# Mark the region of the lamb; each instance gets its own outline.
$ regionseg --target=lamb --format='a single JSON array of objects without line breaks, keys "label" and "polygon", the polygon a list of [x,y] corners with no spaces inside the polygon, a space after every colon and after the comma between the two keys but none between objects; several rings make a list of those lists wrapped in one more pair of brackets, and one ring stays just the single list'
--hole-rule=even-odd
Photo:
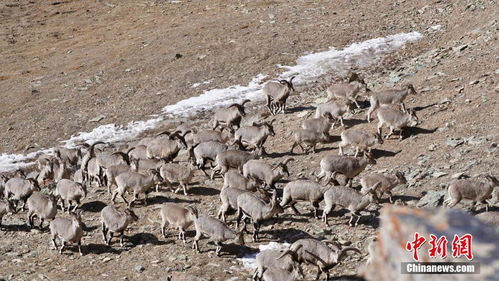
[{"label": "lamb", "polygon": [[215,160],[216,165],[212,172],[211,178],[213,180],[215,173],[225,174],[230,168],[238,169],[242,173],[242,168],[245,163],[250,160],[254,158],[254,156],[248,152],[236,150],[227,150],[218,153]]},{"label": "lamb", "polygon": [[[316,152],[316,145],[319,143],[323,143],[328,140],[328,136],[322,132],[319,132],[311,130],[300,129],[294,132],[294,141],[290,151],[291,155],[296,146],[299,146],[304,154],[308,153],[311,148],[314,154]],[[305,148],[301,145],[304,144]]]},{"label": "lamb", "polygon": [[378,92],[377,93],[371,92],[370,97],[370,107],[367,113],[367,121],[370,122],[371,116],[375,109],[379,107],[381,103],[382,104],[400,104],[401,109],[403,112],[407,112],[405,106],[403,102],[407,96],[407,95],[412,94],[417,94],[412,84],[405,84],[402,89],[390,89]]},{"label": "lamb", "polygon": [[418,118],[414,110],[410,109],[406,112],[403,112],[389,105],[381,105],[377,113],[378,118],[379,122],[377,127],[379,135],[382,135],[382,129],[383,125],[389,126],[390,132],[384,137],[387,139],[392,135],[395,129],[399,131],[399,140],[402,140],[403,136],[403,129],[408,126],[416,126],[418,123]]},{"label": "lamb", "polygon": [[12,202],[9,201],[5,199],[1,201],[0,202],[0,227],[2,224],[2,220],[4,216],[5,215],[10,212],[11,213],[15,213],[16,211],[12,203]]},{"label": "lamb", "polygon": [[39,185],[42,185],[45,181],[50,180],[54,181],[56,183],[62,179],[69,179],[71,176],[72,170],[64,161],[57,157],[50,160],[43,168],[36,179],[37,179]]},{"label": "lamb", "polygon": [[223,242],[228,240],[232,240],[238,245],[244,245],[244,234],[241,230],[237,232],[229,228],[226,224],[219,220],[212,217],[206,216],[198,216],[198,212],[194,209],[192,209],[192,216],[196,230],[196,234],[193,241],[193,248],[199,252],[200,250],[198,242],[204,234],[209,237],[214,241],[216,245],[216,255],[219,256],[223,246]]},{"label": "lamb", "polygon": [[[116,152],[110,153],[106,152],[104,153],[100,153],[96,155],[96,163],[99,168],[100,168],[101,172],[110,167],[116,165],[130,165],[130,160],[127,154],[122,152]],[[105,185],[107,185],[107,182],[104,182]]]},{"label": "lamb", "polygon": [[[217,110],[214,115],[214,122],[213,131],[220,125],[227,127],[231,133],[234,131],[234,126],[239,129],[242,118],[246,115],[244,105],[251,100],[245,100],[240,104],[236,103],[232,104],[226,108],[222,108]],[[223,126],[222,129],[223,131]]]},{"label": "lamb", "polygon": [[499,227],[499,212],[495,211],[489,211],[491,212],[486,212],[478,214],[475,217],[484,222],[488,224],[493,225],[497,227]]},{"label": "lamb", "polygon": [[166,228],[167,224],[173,225],[173,226],[177,227],[179,231],[178,238],[182,240],[184,244],[186,243],[185,234],[185,230],[193,223],[191,210],[185,208],[179,204],[173,203],[164,203],[160,208],[160,214],[162,219],[161,226],[161,233],[166,240]]},{"label": "lamb", "polygon": [[[179,192],[181,187],[183,189],[184,195],[187,195],[187,188],[190,183],[193,176],[193,170],[187,166],[179,164],[173,163],[165,163],[160,169],[160,174],[163,179],[170,188],[172,188],[172,183],[179,183],[179,187],[175,191],[175,193]],[[158,191],[157,187],[155,191]]]},{"label": "lamb", "polygon": [[88,162],[86,170],[82,171],[85,172],[82,174],[86,175],[84,174],[88,175],[86,180],[91,184],[92,182],[96,182],[99,187],[102,186],[103,182],[101,178],[101,169],[97,164],[97,159],[95,158],[91,158]]},{"label": "lamb", "polygon": [[[261,280],[265,273],[272,272],[278,270],[282,277],[287,277],[281,280],[292,280],[297,277],[297,280],[302,280],[304,277],[300,267],[296,264],[292,257],[287,255],[283,256],[284,250],[264,250],[257,254],[255,261],[257,265],[253,276],[253,280]],[[263,278],[266,280],[271,276],[267,276],[267,279]],[[269,274],[273,276],[275,274]],[[282,279],[275,279],[280,280]]]},{"label": "lamb", "polygon": [[38,184],[35,180],[31,179],[24,179],[19,177],[15,177],[8,180],[5,184],[4,193],[4,197],[9,200],[12,200],[16,203],[14,204],[16,211],[18,208],[18,200],[23,202],[22,210],[25,210],[26,201],[31,194],[35,191],[40,190]]},{"label": "lamb", "polygon": [[[149,174],[144,174],[132,171],[123,173],[119,175],[115,178],[117,186],[116,190],[113,192],[112,199],[114,204],[117,195],[119,194],[123,201],[128,204],[130,208],[135,200],[136,201],[140,193],[145,193],[144,204],[147,205],[147,196],[150,191],[157,182],[160,181],[160,176],[156,170],[151,170]],[[126,191],[133,191],[133,198],[129,203],[123,196]]]},{"label": "lamb", "polygon": [[227,145],[223,143],[212,141],[206,142],[198,144],[194,146],[189,147],[189,162],[194,165],[196,165],[208,178],[209,176],[205,170],[205,166],[208,161],[215,161],[216,157],[220,152],[224,152],[228,149]]},{"label": "lamb", "polygon": [[351,251],[360,254],[360,250],[354,247],[346,247],[336,251],[330,248],[325,242],[310,238],[303,239],[300,239],[294,242],[289,249],[280,256],[290,255],[300,263],[306,263],[317,266],[318,271],[314,280],[319,280],[322,273],[326,273],[326,280],[329,280],[329,270],[342,261],[346,256],[347,252]]},{"label": "lamb", "polygon": [[[81,249],[81,240],[84,234],[83,229],[83,224],[81,218],[81,212],[76,213],[71,213],[71,218],[63,218],[59,217],[54,219],[50,224],[51,240],[56,250],[58,249],[60,254],[62,254],[66,243],[69,242],[77,244],[80,256],[84,256]],[[59,249],[56,242],[57,237],[61,242],[61,248]]]},{"label": "lamb", "polygon": [[238,196],[237,199],[238,212],[237,216],[236,227],[239,228],[240,221],[246,218],[251,218],[253,225],[254,229],[253,234],[253,242],[256,242],[258,239],[258,234],[260,226],[262,222],[269,219],[278,214],[283,213],[283,209],[278,203],[276,190],[274,190],[272,196],[271,202],[268,204],[260,198],[252,193],[248,192],[243,193]]},{"label": "lamb", "polygon": [[52,220],[55,218],[57,211],[57,207],[56,200],[55,196],[51,195],[47,196],[42,194],[39,192],[33,192],[29,198],[27,199],[28,213],[27,212],[28,223],[30,227],[33,227],[34,219],[35,215],[40,221],[39,228],[42,229],[44,220]]},{"label": "lamb", "polygon": [[492,198],[492,193],[495,187],[499,185],[498,180],[494,177],[490,175],[484,175],[484,182],[477,178],[463,179],[457,180],[453,182],[449,185],[448,192],[448,198],[444,201],[444,205],[447,205],[447,207],[452,208],[463,199],[472,200],[473,204],[472,209],[475,209],[476,205],[478,202],[482,203],[486,205],[486,210],[487,212],[490,204],[487,200]]},{"label": "lamb", "polygon": [[253,181],[251,181],[240,174],[237,170],[231,169],[224,175],[224,183],[222,189],[222,190],[226,188],[235,188],[248,191],[256,191],[257,188]]},{"label": "lamb", "polygon": [[313,205],[314,209],[314,214],[317,219],[318,215],[319,203],[324,199],[324,193],[331,187],[322,186],[318,183],[313,181],[307,180],[297,180],[288,183],[284,186],[283,191],[283,197],[281,203],[281,205],[284,209],[288,204],[293,210],[296,214],[300,214],[296,208],[295,205],[297,201],[308,201]]},{"label": "lamb", "polygon": [[337,155],[329,155],[321,159],[320,165],[321,169],[320,173],[316,176],[320,179],[326,177],[326,183],[328,184],[335,180],[336,180],[336,174],[343,174],[346,178],[349,187],[353,186],[352,185],[352,179],[362,172],[368,164],[374,165],[376,162],[371,153],[367,152],[363,156],[362,158],[352,157]]},{"label": "lamb", "polygon": [[280,112],[285,113],[286,109],[286,102],[288,98],[292,91],[295,91],[294,87],[292,82],[295,77],[296,76],[292,76],[289,81],[287,80],[270,81],[265,84],[262,90],[263,94],[266,96],[267,102],[267,107],[272,115],[275,115]]},{"label": "lamb", "polygon": [[317,106],[314,118],[319,118],[323,116],[327,113],[331,115],[333,119],[337,120],[333,123],[332,128],[334,128],[334,126],[338,120],[339,120],[342,127],[344,127],[343,119],[343,115],[346,113],[351,113],[351,110],[349,104],[341,102],[326,102],[328,103],[321,104]]},{"label": "lamb", "polygon": [[352,73],[351,77],[349,78],[348,82],[343,82],[331,85],[327,90],[327,95],[328,99],[338,98],[346,101],[355,103],[356,107],[359,109],[361,108],[356,99],[362,87],[365,87],[366,91],[368,91],[367,86],[364,80],[357,75],[356,73]]},{"label": "lamb", "polygon": [[221,220],[225,223],[226,221],[226,214],[230,209],[234,210],[238,210],[237,199],[239,195],[248,191],[236,188],[225,188],[221,190],[220,195],[221,203],[222,203],[218,213],[218,219],[223,219]]},{"label": "lamb", "polygon": [[342,132],[341,135],[341,141],[338,145],[339,149],[339,154],[343,156],[343,147],[349,145],[355,148],[355,157],[359,156],[358,155],[359,151],[366,152],[371,152],[372,147],[377,144],[383,144],[383,140],[380,133],[369,133],[363,130],[350,129]]},{"label": "lamb", "polygon": [[[368,189],[367,193],[363,194],[355,190],[355,189],[342,186],[336,186],[331,188],[324,193],[324,200],[326,204],[323,214],[322,219],[325,224],[328,225],[327,217],[334,209],[336,205],[338,205],[348,209],[350,214],[349,226],[356,226],[360,219],[360,211],[366,208],[369,204],[379,202],[375,191],[381,184],[381,182],[377,182],[376,184],[372,186]],[[354,217],[357,217],[357,220],[352,224]]]},{"label": "lamb", "polygon": [[[273,168],[263,160],[250,160],[243,165],[243,176],[252,179],[256,182],[260,182],[270,188],[275,189],[275,183],[281,179],[285,175],[290,176],[287,164],[291,161],[294,161],[294,158],[289,158],[281,162],[280,162]],[[280,171],[276,171],[279,167]]]},{"label": "lamb", "polygon": [[[121,212],[114,206],[107,206],[102,209],[101,214],[101,222],[103,238],[106,245],[110,246],[113,235],[113,233],[120,233],[120,244],[123,248],[123,242],[124,232],[127,228],[129,224],[139,219],[135,212],[130,208],[125,209],[125,211]],[[109,235],[109,239],[107,239],[107,235]]]},{"label": "lamb", "polygon": [[309,119],[305,120],[302,124],[302,129],[324,134],[328,139],[330,137],[329,132],[330,128],[333,123],[333,119],[332,115],[328,112],[326,112],[322,117]]},{"label": "lamb", "polygon": [[181,149],[188,149],[184,138],[185,134],[182,135],[177,131],[171,134],[166,131],[157,135],[158,137],[152,141],[147,147],[146,153],[148,158],[163,159],[167,161],[170,161],[177,157],[178,154]]},{"label": "lamb", "polygon": [[393,204],[393,202],[391,190],[395,187],[401,184],[407,184],[407,180],[402,172],[397,171],[394,175],[385,175],[373,173],[362,177],[360,182],[362,187],[361,193],[366,194],[372,185],[373,187],[376,183],[380,182],[380,186],[376,189],[377,197],[381,200],[383,194],[387,193],[389,196],[389,201]]},{"label": "lamb", "polygon": [[61,200],[61,209],[65,212],[65,201],[68,207],[67,212],[69,213],[71,207],[71,203],[74,202],[76,203],[72,211],[75,212],[79,205],[82,199],[86,197],[87,189],[86,191],[86,186],[67,179],[63,179],[57,183],[54,195]]},{"label": "lamb", "polygon": [[253,147],[255,152],[259,155],[265,155],[268,153],[265,151],[264,144],[269,136],[275,136],[273,125],[272,125],[275,119],[269,122],[265,122],[260,124],[255,124],[252,126],[244,126],[240,128],[235,132],[234,136],[235,140],[234,139],[233,145],[238,144],[241,150],[245,150],[244,144],[248,145]]}]

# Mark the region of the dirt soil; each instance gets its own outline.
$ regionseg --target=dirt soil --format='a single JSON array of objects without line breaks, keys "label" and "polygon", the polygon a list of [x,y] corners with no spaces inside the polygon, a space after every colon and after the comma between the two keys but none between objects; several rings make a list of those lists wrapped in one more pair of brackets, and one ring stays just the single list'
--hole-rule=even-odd
[{"label": "dirt soil", "polygon": [[[132,120],[144,120],[167,105],[200,94],[202,90],[247,84],[256,74],[278,75],[276,64],[293,65],[296,58],[308,52],[322,51],[331,47],[342,48],[352,43],[402,32],[419,31],[425,37],[386,57],[378,64],[359,71],[376,91],[390,84],[413,83],[419,93],[406,99],[407,105],[417,111],[420,123],[406,132],[404,140],[390,139],[375,149],[377,164],[366,171],[402,171],[410,176],[410,187],[395,188],[396,198],[413,207],[427,190],[444,190],[451,176],[459,172],[470,175],[486,172],[497,174],[499,130],[498,80],[497,3],[493,1],[216,1],[45,1],[9,0],[0,2],[0,23],[2,34],[0,45],[0,153],[21,153],[54,146],[76,133],[107,123],[126,124]],[[215,256],[214,245],[202,239],[200,254],[175,239],[175,230],[165,242],[159,232],[157,205],[163,202],[195,203],[204,214],[217,215],[221,178],[211,182],[198,173],[187,197],[164,191],[152,194],[149,206],[138,205],[137,212],[140,219],[127,230],[129,241],[123,249],[115,242],[110,249],[103,244],[100,231],[99,212],[110,200],[104,188],[93,188],[82,206],[87,233],[84,238],[84,256],[80,257],[72,247],[61,256],[50,245],[48,232],[26,228],[25,212],[3,218],[5,229],[0,231],[0,280],[165,280],[169,275],[175,280],[249,280],[251,273],[235,258],[255,251],[260,243],[292,241],[307,236],[330,238],[333,233],[366,247],[366,238],[375,233],[378,220],[365,216],[356,228],[349,227],[344,212],[336,212],[331,228],[312,218],[308,204],[299,204],[302,215],[296,216],[289,210],[272,225],[263,228],[262,242],[250,243],[250,235],[246,236],[246,249],[228,245],[221,258]],[[270,162],[274,163],[288,157],[292,138],[292,128],[298,128],[307,112],[325,95],[324,90],[337,77],[332,73],[296,90],[300,93],[290,99],[290,113],[278,116],[275,124],[276,136],[266,142]],[[337,154],[337,142],[323,145],[317,154],[293,155],[290,180],[310,176],[318,171],[320,159],[330,153]],[[364,249],[365,255],[351,257],[331,271],[333,276],[353,276],[365,261],[367,253]],[[365,123],[365,108],[348,119],[346,126],[374,130],[377,123]],[[251,108],[250,116],[267,116],[263,106]],[[211,79],[211,83],[192,88],[193,84]],[[333,129],[332,134],[337,141],[342,129]],[[99,122],[88,121],[100,115],[106,116]],[[316,268],[308,267],[308,280]],[[189,243],[195,233],[191,230],[188,234]],[[369,211],[377,213],[373,205]]]}]

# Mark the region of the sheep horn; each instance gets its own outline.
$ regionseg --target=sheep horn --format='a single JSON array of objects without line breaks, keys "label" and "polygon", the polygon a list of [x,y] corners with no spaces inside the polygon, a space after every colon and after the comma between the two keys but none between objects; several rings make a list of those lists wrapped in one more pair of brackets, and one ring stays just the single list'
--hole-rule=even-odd
[{"label": "sheep horn", "polygon": [[170,136],[170,133],[168,131],[165,131],[161,132],[155,135],[158,136],[165,134],[168,136]]},{"label": "sheep horn", "polygon": [[127,156],[128,154],[129,156],[129,154],[131,151],[136,149],[136,147],[132,147],[130,148],[126,151]]},{"label": "sheep horn", "polygon": [[342,249],[341,249],[338,255],[337,261],[338,263],[341,262],[342,258],[346,257],[346,253],[349,251],[353,251],[359,253],[357,254],[361,254],[361,252],[358,248],[352,247],[347,247]]},{"label": "sheep horn", "polygon": [[252,100],[247,99],[245,100],[240,104],[244,106],[245,104],[251,101]]},{"label": "sheep horn", "polygon": [[284,165],[287,165],[289,162],[294,161],[296,160],[293,158],[289,158],[285,160],[281,163]]},{"label": "sheep horn", "polygon": [[128,154],[123,153],[125,152],[118,151],[116,152],[114,152],[110,155],[118,155],[122,156],[123,160],[128,164],[126,165],[130,165],[130,160]]}]

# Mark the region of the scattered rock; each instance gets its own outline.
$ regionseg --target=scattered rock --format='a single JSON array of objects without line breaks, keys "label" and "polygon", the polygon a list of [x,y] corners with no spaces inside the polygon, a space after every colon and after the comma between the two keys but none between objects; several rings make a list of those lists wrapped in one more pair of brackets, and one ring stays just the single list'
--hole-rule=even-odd
[{"label": "scattered rock", "polygon": [[474,85],[479,83],[481,81],[477,80],[472,80],[474,81],[469,82],[469,85]]},{"label": "scattered rock", "polygon": [[142,273],[145,269],[143,266],[139,265],[138,264],[135,268],[135,271],[138,273]]},{"label": "scattered rock", "polygon": [[104,115],[100,115],[96,117],[89,120],[89,122],[99,122],[107,117]]},{"label": "scattered rock", "polygon": [[468,48],[468,45],[467,44],[463,44],[453,48],[454,53],[455,52],[459,52],[464,50]]},{"label": "scattered rock", "polygon": [[86,91],[90,88],[86,87],[80,87],[76,89],[79,91]]},{"label": "scattered rock", "polygon": [[446,143],[447,145],[452,147],[456,147],[464,143],[464,140],[460,138],[453,138],[451,137],[447,139]]},{"label": "scattered rock", "polygon": [[460,172],[456,173],[451,176],[451,179],[459,179],[464,176],[464,173]]},{"label": "scattered rock", "polygon": [[439,178],[443,176],[448,175],[448,173],[439,171],[436,171],[432,173],[431,176],[435,178]]},{"label": "scattered rock", "polygon": [[426,208],[435,208],[442,205],[444,197],[445,196],[447,192],[444,190],[438,190],[440,191],[434,190],[430,190],[421,198],[416,206],[419,208],[425,207]]}]

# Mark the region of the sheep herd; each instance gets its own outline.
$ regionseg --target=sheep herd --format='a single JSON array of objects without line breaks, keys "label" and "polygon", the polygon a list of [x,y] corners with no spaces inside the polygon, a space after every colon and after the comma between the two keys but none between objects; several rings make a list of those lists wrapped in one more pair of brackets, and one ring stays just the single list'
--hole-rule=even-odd
[{"label": "sheep herd", "polygon": [[[32,228],[37,217],[39,226],[43,231],[43,222],[49,221],[50,238],[55,248],[62,253],[67,243],[76,243],[81,254],[81,241],[84,233],[80,205],[93,185],[107,188],[112,203],[101,210],[102,237],[109,246],[114,235],[119,235],[121,247],[127,226],[140,218],[133,211],[139,204],[144,208],[158,208],[161,218],[161,234],[166,238],[168,225],[178,228],[178,239],[186,244],[185,232],[193,225],[196,233],[192,241],[192,247],[199,251],[198,241],[205,235],[215,242],[217,256],[223,249],[223,243],[228,241],[244,246],[247,222],[253,226],[252,240],[258,243],[260,226],[290,208],[297,214],[301,214],[294,204],[301,202],[310,202],[315,218],[329,225],[328,218],[336,206],[348,209],[350,217],[349,225],[356,228],[361,218],[361,212],[371,204],[378,204],[385,193],[389,196],[389,202],[393,204],[392,189],[408,182],[401,170],[391,174],[369,173],[360,178],[360,187],[353,188],[353,179],[363,172],[367,166],[377,164],[371,148],[380,145],[397,131],[402,140],[404,128],[418,125],[418,119],[414,110],[405,108],[404,99],[410,94],[416,94],[415,86],[408,84],[400,89],[389,89],[374,92],[368,89],[364,80],[354,72],[347,81],[331,85],[327,90],[328,101],[317,106],[314,117],[304,120],[301,127],[293,131],[289,155],[275,164],[270,164],[265,146],[266,140],[274,135],[274,119],[242,126],[248,100],[215,111],[212,128],[199,129],[183,123],[173,131],[166,131],[142,139],[123,152],[101,149],[108,144],[99,142],[75,148],[56,148],[53,153],[38,156],[36,169],[30,173],[20,170],[10,174],[2,173],[0,184],[0,226],[4,215],[27,210],[27,223]],[[307,238],[297,240],[286,250],[264,250],[256,256],[257,268],[253,275],[253,280],[305,280],[301,264],[308,264],[317,268],[316,280],[324,273],[329,279],[329,271],[350,253],[362,253],[347,242]],[[371,132],[354,128],[342,129],[337,153],[331,152],[321,159],[316,179],[290,179],[289,166],[300,162],[291,157],[296,147],[300,147],[302,153],[316,152],[316,144],[331,142],[330,130],[337,124],[344,128],[345,115],[361,109],[357,99],[363,89],[371,104],[366,116],[367,122],[371,122],[373,113],[377,112],[378,126]],[[166,203],[159,206],[147,207],[149,193],[163,188],[188,195],[197,168],[212,181],[219,176],[224,178],[220,193],[221,203],[217,217],[208,216],[193,205]],[[498,182],[491,174],[483,177],[457,180],[450,184],[444,204],[453,207],[463,199],[486,204],[487,212],[492,192]],[[286,100],[295,91],[292,79],[269,81],[262,88],[270,115],[286,114]],[[226,224],[230,209],[236,212],[235,223]],[[356,156],[344,156],[344,147],[353,147]],[[346,180],[342,186],[336,179],[341,174]],[[179,161],[179,154],[187,154],[187,161]],[[386,125],[390,132],[384,136],[381,129]],[[276,184],[285,178],[289,178],[283,186]],[[321,214],[320,204],[323,200],[326,204]]]}]

